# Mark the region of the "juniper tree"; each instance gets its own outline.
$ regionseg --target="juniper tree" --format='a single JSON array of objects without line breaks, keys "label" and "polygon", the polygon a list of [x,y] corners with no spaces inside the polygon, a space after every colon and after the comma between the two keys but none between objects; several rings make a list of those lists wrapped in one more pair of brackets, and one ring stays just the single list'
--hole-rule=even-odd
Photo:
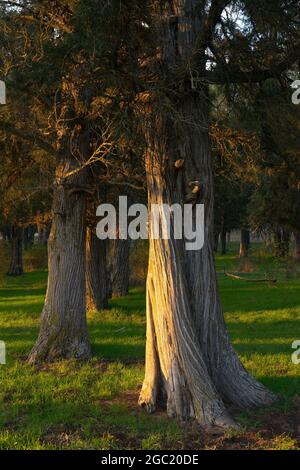
[{"label": "juniper tree", "polygon": [[[169,415],[184,418],[194,417],[204,425],[233,426],[232,421],[227,413],[225,403],[229,402],[243,408],[271,403],[275,396],[258,382],[245,370],[231,344],[226,328],[218,291],[213,256],[213,184],[211,154],[209,138],[209,83],[229,85],[263,81],[270,77],[281,74],[299,58],[299,47],[288,46],[299,42],[299,29],[293,19],[298,17],[297,3],[240,1],[186,1],[176,0],[167,2],[151,2],[150,21],[149,25],[157,41],[156,55],[147,63],[157,86],[144,95],[144,131],[147,144],[146,163],[149,203],[184,204],[194,181],[201,190],[195,192],[195,202],[205,204],[205,245],[201,251],[186,251],[184,242],[173,238],[169,240],[156,240],[150,237],[150,255],[147,285],[147,326],[146,373],[139,404],[153,412],[161,401],[166,407]],[[277,34],[269,35],[270,26],[276,20]],[[176,164],[180,160],[184,162],[179,171]]]},{"label": "juniper tree", "polygon": [[[50,237],[50,266],[47,295],[39,339],[30,357],[31,361],[69,357],[88,357],[89,345],[86,332],[84,290],[85,236],[84,223],[86,192],[95,151],[87,143],[96,140],[97,157],[107,158],[114,146],[104,147],[104,127],[114,142],[121,128],[128,130],[128,109],[134,109],[146,144],[145,158],[149,203],[183,204],[188,201],[205,204],[205,244],[201,251],[186,251],[183,239],[157,240],[150,236],[150,250],[147,286],[147,334],[145,378],[139,403],[151,412],[161,403],[166,407],[169,415],[184,418],[193,417],[204,425],[235,426],[224,404],[229,402],[242,408],[271,403],[276,397],[246,371],[232,347],[227,332],[217,286],[213,255],[213,184],[211,150],[209,135],[210,84],[233,87],[251,83],[261,83],[274,76],[282,76],[299,58],[298,1],[292,1],[168,0],[139,2],[103,2],[100,9],[98,2],[26,2],[26,8],[33,9],[33,15],[24,15],[23,21],[30,21],[29,37],[33,38],[42,31],[44,35],[39,43],[45,45],[30,61],[38,86],[34,88],[32,79],[28,81],[35,90],[47,88],[46,96],[42,94],[45,109],[50,98],[49,115],[55,118],[50,127],[51,145],[45,143],[45,134],[39,142],[57,157],[57,168],[54,198],[52,231]],[[69,291],[76,274],[76,293]],[[21,132],[7,125],[12,132]]]}]

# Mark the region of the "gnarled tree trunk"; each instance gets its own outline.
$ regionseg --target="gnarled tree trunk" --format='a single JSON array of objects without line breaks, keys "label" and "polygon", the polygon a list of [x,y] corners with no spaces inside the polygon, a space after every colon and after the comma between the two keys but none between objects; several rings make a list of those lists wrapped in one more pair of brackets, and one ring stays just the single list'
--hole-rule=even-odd
[{"label": "gnarled tree trunk", "polygon": [[40,332],[36,343],[29,356],[28,363],[37,363],[43,361],[49,361],[66,358],[87,359],[90,355],[90,346],[86,321],[86,293],[85,278],[86,258],[85,254],[86,236],[86,225],[85,221],[86,205],[86,195],[81,189],[75,189],[75,185],[82,186],[85,173],[81,172],[77,178],[70,183],[64,181],[64,176],[75,168],[72,160],[68,160],[59,165],[56,176],[52,214],[52,226],[48,242],[48,265],[49,271],[47,292],[41,319]]},{"label": "gnarled tree trunk", "polygon": [[[153,238],[153,227],[150,226],[150,243],[149,266],[147,282],[147,335],[146,358],[146,374],[139,401],[141,405],[146,407],[150,411],[154,411],[159,401],[167,406],[168,415],[184,419],[194,417],[205,424],[217,424],[221,421],[228,419],[225,408],[210,378],[198,341],[197,334],[193,323],[186,272],[184,250],[182,241],[173,239],[167,240]],[[155,129],[160,128],[160,140],[148,133],[147,169],[149,198],[149,207],[153,204],[173,204],[175,197],[174,191],[175,175],[169,174],[166,166],[168,161],[174,161],[174,155],[169,146],[169,130],[167,124],[156,122]]]},{"label": "gnarled tree trunk", "polygon": [[108,306],[107,296],[108,292],[107,280],[106,257],[106,242],[102,240],[98,239],[96,235],[91,228],[87,228],[86,253],[87,259],[86,272],[87,294],[87,309],[94,311],[98,311],[102,309],[106,309]]},{"label": "gnarled tree trunk", "polygon": [[[202,85],[197,91],[186,83],[186,88],[175,98],[168,96],[168,104],[165,109],[163,102],[152,96],[145,114],[146,124],[145,136],[147,141],[146,164],[149,209],[154,204],[194,203],[203,203],[205,207],[205,242],[202,250],[187,251],[184,241],[175,239],[173,221],[171,225],[171,236],[170,240],[154,239],[152,226],[150,222],[150,244],[149,267],[147,282],[147,332],[145,377],[139,403],[151,412],[159,405],[166,406],[169,415],[184,418],[193,417],[206,426],[215,425],[223,427],[235,426],[225,409],[225,400],[244,408],[269,403],[275,399],[274,395],[249,375],[242,365],[231,345],[227,332],[218,292],[213,251],[213,180],[208,128],[207,89]],[[201,25],[191,7],[199,2],[185,2],[173,0],[170,11],[166,5],[165,16],[159,28],[161,51],[160,67],[167,75],[190,50]],[[170,111],[171,102],[174,109]]]},{"label": "gnarled tree trunk", "polygon": [[11,232],[11,259],[9,269],[7,273],[8,276],[17,276],[23,274],[23,228],[17,226],[13,226]]}]

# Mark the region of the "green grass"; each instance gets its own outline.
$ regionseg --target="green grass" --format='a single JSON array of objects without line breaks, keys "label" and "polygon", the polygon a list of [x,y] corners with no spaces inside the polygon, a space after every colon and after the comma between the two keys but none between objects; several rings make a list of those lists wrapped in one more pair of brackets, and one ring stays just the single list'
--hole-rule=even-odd
[{"label": "green grass", "polygon": [[[24,360],[35,340],[38,330],[39,316],[42,308],[47,276],[46,271],[36,271],[17,278],[8,278],[0,285],[0,340],[5,341],[7,348],[7,364],[0,366],[0,449],[120,449],[129,448],[158,449],[203,448],[211,445],[203,437],[197,426],[193,425],[187,427],[166,418],[162,412],[149,417],[135,405],[144,372],[145,316],[145,296],[142,288],[132,289],[128,297],[110,301],[110,311],[89,314],[89,329],[94,353],[91,361],[83,364],[67,361],[38,368],[28,366]],[[274,262],[269,256],[261,257],[257,251],[251,255],[251,262],[261,274],[266,273],[266,267],[280,279],[277,285],[247,283],[243,281],[232,280],[221,273],[225,270],[239,271],[241,266],[235,255],[235,245],[226,256],[217,258],[217,267],[222,298],[229,330],[234,345],[246,367],[267,386],[282,396],[282,402],[270,412],[288,413],[292,409],[300,387],[299,373],[300,367],[291,363],[292,341],[300,338],[300,279],[286,279],[284,263]],[[257,437],[253,446],[280,448],[296,448],[298,443],[288,434],[277,432],[266,442]],[[245,432],[259,425],[260,415],[244,414],[237,417],[246,428]],[[234,437],[228,436],[225,440],[229,446]],[[247,277],[257,275],[252,272],[243,275]]]}]

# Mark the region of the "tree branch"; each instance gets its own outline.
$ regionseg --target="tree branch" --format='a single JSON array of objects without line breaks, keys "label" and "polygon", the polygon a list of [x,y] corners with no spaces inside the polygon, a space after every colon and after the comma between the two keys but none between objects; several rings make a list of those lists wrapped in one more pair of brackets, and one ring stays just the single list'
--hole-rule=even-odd
[{"label": "tree branch", "polygon": [[275,57],[269,67],[264,69],[262,68],[254,68],[245,72],[234,64],[229,63],[216,68],[214,71],[206,71],[204,77],[208,82],[220,84],[233,83],[239,84],[248,83],[255,83],[262,82],[268,79],[277,77],[290,68],[296,61],[300,60],[300,45],[296,44],[289,52],[284,59],[280,61],[279,57]]},{"label": "tree branch", "polygon": [[57,157],[58,155],[56,151],[53,146],[46,141],[35,133],[31,133],[21,128],[17,128],[10,123],[0,121],[0,130],[4,131],[10,134],[17,136],[23,140],[31,143],[38,146],[41,149],[45,151],[50,155]]},{"label": "tree branch", "polygon": [[211,42],[215,27],[216,27],[217,23],[221,20],[221,16],[223,11],[230,2],[232,0],[213,0],[208,14],[204,23],[202,31],[197,40],[196,45],[196,51],[201,50],[204,52]]}]

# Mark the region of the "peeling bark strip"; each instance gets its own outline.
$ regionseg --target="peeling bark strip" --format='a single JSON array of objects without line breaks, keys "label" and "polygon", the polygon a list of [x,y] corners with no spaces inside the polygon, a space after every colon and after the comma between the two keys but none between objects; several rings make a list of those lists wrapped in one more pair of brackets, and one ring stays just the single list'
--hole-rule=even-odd
[{"label": "peeling bark strip", "polygon": [[23,229],[20,227],[12,227],[11,234],[11,260],[9,269],[7,273],[8,276],[17,276],[23,274]]},{"label": "peeling bark strip", "polygon": [[98,239],[95,233],[88,227],[87,232],[86,249],[87,263],[86,268],[87,308],[92,311],[99,311],[108,307],[108,303],[107,299],[108,293],[108,288],[106,278],[107,277],[106,270],[106,242]]},{"label": "peeling bark strip", "polygon": [[[232,347],[226,329],[218,292],[213,252],[213,180],[208,128],[207,90],[204,86],[196,90],[192,87],[174,98],[174,94],[167,97],[167,106],[153,95],[150,99],[145,115],[145,135],[147,143],[146,166],[149,204],[168,204],[179,203],[183,205],[189,192],[190,181],[199,181],[201,188],[194,201],[205,204],[205,243],[202,251],[186,251],[182,240],[156,240],[151,237],[152,227],[150,223],[150,249],[147,285],[147,320],[146,373],[139,401],[151,413],[161,404],[166,407],[169,415],[184,419],[193,417],[206,426],[234,427],[235,424],[228,414],[224,404],[225,400],[242,407],[254,406],[269,403],[276,398],[246,372]],[[192,47],[201,29],[199,2],[174,0],[165,4],[164,21],[156,20],[160,25],[158,32],[160,47],[160,70],[167,74],[192,55]],[[172,21],[165,21],[166,17],[174,14],[178,17],[175,32]],[[184,160],[184,165],[177,169],[175,163],[179,159]],[[198,4],[197,15],[192,7]]]},{"label": "peeling bark strip", "polygon": [[[31,352],[28,361],[32,363],[68,358],[87,359],[90,355],[90,345],[87,330],[86,318],[85,283],[85,271],[86,265],[85,260],[86,226],[85,222],[86,206],[86,196],[84,192],[72,193],[63,178],[74,166],[73,162],[67,161],[58,166],[57,170],[53,204],[52,227],[48,242],[48,287],[44,307],[42,313],[40,330],[38,340]],[[79,176],[84,179],[84,171]]]}]

